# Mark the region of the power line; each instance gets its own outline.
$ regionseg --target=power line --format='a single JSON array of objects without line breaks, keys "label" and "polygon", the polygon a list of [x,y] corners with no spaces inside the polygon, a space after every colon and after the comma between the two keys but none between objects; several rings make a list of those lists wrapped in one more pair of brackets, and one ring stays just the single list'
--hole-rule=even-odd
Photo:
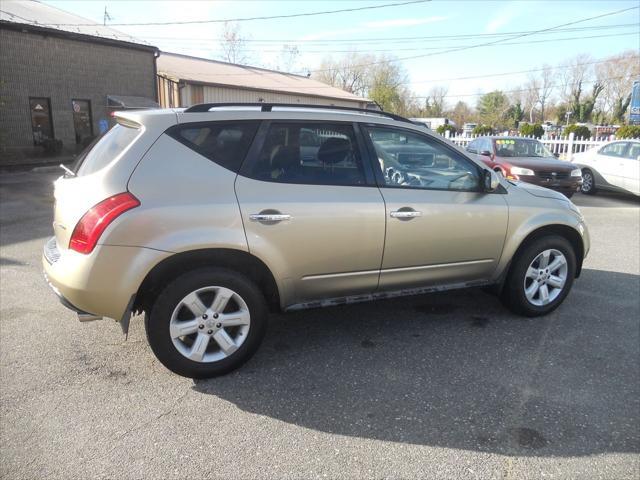
[{"label": "power line", "polygon": [[[409,81],[399,83],[399,85],[408,85],[426,83],[437,83],[439,82],[478,79],[485,78],[499,77],[539,72],[546,70],[546,68],[538,68],[532,69],[489,74],[468,76],[443,78],[428,80]],[[302,86],[297,86],[296,89],[303,90],[318,90],[340,88],[324,84],[311,86],[306,85]],[[574,67],[602,64],[608,62],[610,59],[602,59],[593,61],[573,64]],[[289,75],[287,72],[273,72],[274,74],[285,75]],[[191,72],[195,74],[207,75],[207,72]],[[563,67],[547,67],[552,70],[556,70]],[[226,74],[232,76],[233,74]]]},{"label": "power line", "polygon": [[[196,20],[182,21],[158,22],[113,23],[108,26],[157,26],[176,25],[199,24],[237,22],[241,22],[261,20],[268,20],[283,19],[324,15],[352,12],[402,6],[429,2],[432,0],[412,0],[403,2],[378,5],[371,5],[363,7],[358,7],[324,11],[308,12],[281,15],[217,19]],[[95,26],[95,23],[73,24],[55,23],[57,24],[40,24],[51,26],[64,26],[68,27],[75,26]]]},{"label": "power line", "polygon": [[[599,38],[606,38],[635,35],[640,34],[640,30],[636,32],[631,32],[615,34],[609,34],[589,36],[569,37],[538,40],[533,40],[518,42],[511,42],[494,45],[498,47],[503,46],[546,43],[575,40],[579,40]],[[438,47],[417,47],[386,49],[367,49],[365,53],[382,53],[387,52],[410,51],[438,50],[444,48],[455,48],[452,46],[448,47],[440,46]],[[301,50],[300,53],[309,54],[344,53],[354,53],[358,51],[352,49],[346,50]],[[283,51],[276,49],[246,49],[242,52],[253,53],[278,53]],[[188,48],[192,46],[197,46],[197,44],[191,43],[185,43],[178,41],[169,41],[172,45],[176,45]]]},{"label": "power line", "polygon": [[[613,77],[608,77],[599,79],[589,80],[584,80],[582,84],[592,84],[602,82],[609,80],[614,80],[624,78],[627,76],[615,76]],[[481,93],[450,95],[444,95],[443,98],[452,98],[467,97],[482,96],[488,93],[486,92]],[[523,89],[507,90],[503,90],[495,89],[503,93],[519,93],[526,92],[530,90],[529,88],[521,88]],[[557,84],[553,85],[549,85],[548,88],[553,88],[564,87],[564,84]],[[423,99],[430,98],[430,96],[414,96],[411,98],[418,99]]]},{"label": "power line", "polygon": [[[374,37],[358,39],[334,39],[312,40],[288,39],[243,39],[245,43],[267,44],[271,43],[298,44],[308,44],[314,46],[328,45],[336,43],[345,43],[349,44],[360,43],[388,43],[403,42],[419,40],[427,40],[436,41],[452,39],[466,39],[488,37],[501,37],[514,35],[524,33],[531,33],[536,31],[517,31],[497,33],[482,33],[450,35],[419,36],[417,37]],[[550,32],[540,32],[540,34],[554,34],[558,32],[569,32],[590,30],[604,30],[618,28],[637,27],[639,23],[627,23],[625,24],[603,25],[566,28],[560,28]],[[146,39],[161,40],[191,40],[200,42],[207,41],[219,41],[219,38],[207,37],[178,37],[156,36],[145,36]]]},{"label": "power line", "polygon": [[[478,48],[498,44],[506,41],[529,36],[563,27],[565,27],[604,17],[615,15],[640,8],[639,6],[632,7],[611,12],[570,22],[518,35],[505,39],[501,39],[489,42],[469,46],[465,46],[431,53],[385,60],[352,66],[353,67],[366,67],[375,65],[422,58]],[[332,67],[327,69],[322,69],[312,70],[311,72],[316,73],[337,70]]]},{"label": "power line", "polygon": [[[351,68],[362,67],[367,67],[375,65],[393,63],[405,60],[410,60],[429,57],[439,55],[478,48],[501,44],[506,41],[529,36],[558,29],[569,26],[609,16],[615,15],[640,8],[640,6],[636,6],[628,8],[593,16],[538,30],[531,31],[504,39],[500,39],[489,42],[452,48],[425,54],[381,60],[364,64],[352,65]],[[217,77],[255,75],[254,71],[245,73],[235,73],[207,74]],[[338,68],[326,68],[324,69],[308,70],[308,73],[316,73],[335,71]],[[274,72],[270,74],[282,74],[282,72]],[[243,68],[252,69],[248,65]]]}]

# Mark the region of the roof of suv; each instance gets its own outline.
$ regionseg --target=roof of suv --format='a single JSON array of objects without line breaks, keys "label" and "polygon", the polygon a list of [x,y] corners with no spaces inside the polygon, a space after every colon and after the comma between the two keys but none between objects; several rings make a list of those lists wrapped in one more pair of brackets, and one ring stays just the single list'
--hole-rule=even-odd
[{"label": "roof of suv", "polygon": [[266,103],[217,103],[213,104],[199,104],[188,108],[135,110],[116,112],[116,117],[142,124],[154,123],[160,117],[173,123],[186,123],[228,119],[235,120],[259,119],[341,121],[380,123],[391,125],[398,125],[423,131],[425,127],[404,117],[383,111],[338,106]]}]

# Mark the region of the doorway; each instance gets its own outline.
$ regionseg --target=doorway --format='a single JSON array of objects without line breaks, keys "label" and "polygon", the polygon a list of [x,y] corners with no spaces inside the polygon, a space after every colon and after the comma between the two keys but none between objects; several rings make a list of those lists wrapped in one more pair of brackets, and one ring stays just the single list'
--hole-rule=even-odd
[{"label": "doorway", "polygon": [[93,128],[92,119],[91,104],[89,100],[79,99],[72,99],[72,105],[73,119],[75,134],[75,140],[77,145],[83,145],[86,143],[90,142],[93,137]]},{"label": "doorway", "polygon": [[30,106],[31,120],[34,144],[35,145],[42,145],[45,140],[52,139],[54,138],[52,118],[51,115],[50,98],[34,97],[29,97]]}]

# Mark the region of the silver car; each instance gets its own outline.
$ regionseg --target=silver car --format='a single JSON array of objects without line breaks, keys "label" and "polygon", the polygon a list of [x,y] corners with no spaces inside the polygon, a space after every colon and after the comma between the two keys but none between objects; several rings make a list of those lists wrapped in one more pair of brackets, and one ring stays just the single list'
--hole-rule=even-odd
[{"label": "silver car", "polygon": [[106,317],[118,320],[126,333],[132,315],[143,311],[149,343],[160,361],[177,374],[198,378],[220,375],[238,367],[254,354],[266,332],[268,311],[289,311],[473,286],[492,286],[511,310],[526,316],[544,315],[559,306],[567,296],[589,249],[589,237],[581,212],[562,194],[532,185],[511,183],[453,144],[402,117],[374,111],[335,107],[252,104],[203,104],[184,109],[117,113],[117,125],[81,156],[74,169],[55,182],[54,236],[45,244],[43,262],[46,278],[61,300],[84,321]]}]

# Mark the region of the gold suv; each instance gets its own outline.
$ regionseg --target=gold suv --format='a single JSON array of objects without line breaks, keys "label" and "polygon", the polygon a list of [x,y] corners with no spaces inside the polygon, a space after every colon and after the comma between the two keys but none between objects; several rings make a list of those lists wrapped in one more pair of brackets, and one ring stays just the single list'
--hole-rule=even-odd
[{"label": "gold suv", "polygon": [[144,312],[148,340],[159,361],[179,375],[200,378],[225,374],[250,358],[265,335],[269,310],[288,311],[490,284],[511,310],[526,316],[544,315],[559,306],[568,294],[589,249],[588,233],[581,212],[563,195],[541,187],[506,180],[445,139],[404,118],[382,112],[349,108],[268,104],[202,104],[187,109],[123,112],[116,114],[117,124],[81,155],[75,167],[55,182],[54,236],[44,246],[43,266],[48,282],[66,306],[77,312],[81,321],[107,317],[119,320],[126,333],[132,314]]}]

